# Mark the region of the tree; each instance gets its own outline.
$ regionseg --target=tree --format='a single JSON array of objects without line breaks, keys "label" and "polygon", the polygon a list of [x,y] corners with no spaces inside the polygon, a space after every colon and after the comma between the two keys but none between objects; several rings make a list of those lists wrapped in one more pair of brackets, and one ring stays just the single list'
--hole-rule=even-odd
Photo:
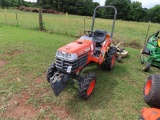
[{"label": "tree", "polygon": [[4,10],[5,6],[6,8],[10,7],[10,1],[6,0],[2,0],[0,1],[0,5]]},{"label": "tree", "polygon": [[[106,6],[110,5],[111,6],[115,6],[118,12],[117,15],[117,19],[119,19],[128,20],[129,18],[128,17],[131,10],[131,0],[106,0],[105,4]],[[113,10],[107,10],[106,12],[109,14],[105,17],[109,18],[113,18],[114,14],[113,15]]]},{"label": "tree", "polygon": [[131,3],[131,10],[129,16],[129,20],[138,21],[142,21],[144,17],[146,14],[142,7],[142,3],[140,2],[135,1]]},{"label": "tree", "polygon": [[148,14],[149,17],[152,22],[155,22],[160,23],[160,5],[155,5],[154,7],[149,9]]}]

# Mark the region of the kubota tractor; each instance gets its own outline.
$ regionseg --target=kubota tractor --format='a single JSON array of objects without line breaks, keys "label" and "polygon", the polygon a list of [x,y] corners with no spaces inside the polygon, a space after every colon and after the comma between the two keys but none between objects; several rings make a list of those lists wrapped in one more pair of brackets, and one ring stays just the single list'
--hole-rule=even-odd
[{"label": "kubota tractor", "polygon": [[[115,46],[111,46],[114,28],[116,17],[117,11],[115,7],[113,6],[99,6],[95,8],[92,20],[92,26],[91,31],[84,31],[85,35],[80,37],[79,39],[64,46],[59,48],[56,53],[56,55],[55,62],[52,63],[48,69],[47,75],[47,79],[50,84],[55,95],[58,96],[64,89],[67,85],[67,82],[71,79],[73,79],[78,80],[79,88],[79,94],[80,98],[85,99],[89,98],[89,97],[92,93],[95,87],[96,81],[96,77],[94,73],[89,73],[85,76],[81,76],[80,72],[83,68],[92,62],[95,62],[100,65],[101,65],[103,62],[106,68],[106,69],[111,70],[114,64],[116,57],[117,50]],[[96,10],[99,8],[112,8],[114,11],[114,17],[111,34],[107,32],[104,30],[97,30],[93,31],[95,18],[96,14]]]}]

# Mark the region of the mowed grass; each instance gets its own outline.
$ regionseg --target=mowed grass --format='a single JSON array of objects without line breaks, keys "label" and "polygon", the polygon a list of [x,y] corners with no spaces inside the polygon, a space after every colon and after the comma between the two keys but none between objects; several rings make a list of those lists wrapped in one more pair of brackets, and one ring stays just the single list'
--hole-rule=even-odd
[{"label": "mowed grass", "polygon": [[[61,34],[65,34],[71,36],[79,36],[83,34],[84,26],[84,18],[86,18],[86,30],[90,30],[91,29],[92,21],[92,16],[90,17],[72,15],[68,15],[67,19],[66,20],[66,15],[47,14],[43,14],[43,19],[44,25],[46,29],[47,30],[51,32]],[[114,36],[114,40],[124,42],[130,44],[135,44],[141,46],[143,46],[145,37],[146,37],[146,33],[148,28],[149,21],[145,23],[143,22],[131,22],[133,21],[128,22],[120,20],[116,20],[115,27]],[[5,19],[5,10],[1,9],[0,10],[0,23],[6,23],[7,19],[7,24],[12,25],[17,25],[16,17],[16,13],[17,13],[18,21],[18,25],[25,28],[36,29],[36,31],[39,27],[38,18],[38,13],[25,12],[14,9],[7,9],[6,11],[6,21]],[[106,30],[111,33],[112,20],[102,19],[97,18],[96,17],[94,30],[98,29],[102,30]],[[149,34],[150,35],[157,31],[160,26],[160,24],[155,23],[151,23]]]},{"label": "mowed grass", "polygon": [[[50,119],[93,120],[98,120],[96,119],[105,120],[137,120],[140,116],[140,111],[143,107],[147,106],[144,102],[142,93],[144,84],[148,76],[153,73],[160,73],[158,68],[151,67],[151,71],[147,73],[142,71],[142,67],[140,63],[140,49],[136,49],[129,47],[125,47],[129,51],[129,55],[125,58],[124,58],[122,63],[116,62],[113,71],[108,71],[99,66],[94,65],[88,70],[95,72],[97,79],[97,83],[93,95],[86,101],[81,100],[78,95],[78,89],[76,84],[73,86],[69,84],[67,88],[57,97],[54,96],[50,86],[47,82],[45,77],[46,71],[48,67],[54,60],[56,50],[60,47],[76,39],[76,38],[63,35],[55,34],[48,34],[48,33],[25,29],[20,27],[7,26],[3,24],[0,24],[0,61],[5,64],[0,66],[0,112],[2,119],[45,119]],[[32,114],[27,112],[28,106],[34,106],[29,109],[32,113]],[[14,112],[18,114],[10,114]],[[22,112],[26,109],[25,113]],[[29,113],[32,117],[28,115]]]}]

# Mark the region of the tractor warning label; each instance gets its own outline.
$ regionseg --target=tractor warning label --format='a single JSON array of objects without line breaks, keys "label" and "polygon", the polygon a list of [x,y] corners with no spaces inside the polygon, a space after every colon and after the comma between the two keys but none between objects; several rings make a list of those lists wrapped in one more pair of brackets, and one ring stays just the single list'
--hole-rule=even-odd
[{"label": "tractor warning label", "polygon": [[68,66],[67,71],[69,74],[71,72],[72,66]]}]

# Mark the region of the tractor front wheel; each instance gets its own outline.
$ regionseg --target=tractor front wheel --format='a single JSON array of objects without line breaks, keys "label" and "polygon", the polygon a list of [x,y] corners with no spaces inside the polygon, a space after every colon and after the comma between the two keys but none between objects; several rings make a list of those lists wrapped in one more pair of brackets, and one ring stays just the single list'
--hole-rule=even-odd
[{"label": "tractor front wheel", "polygon": [[145,66],[143,67],[143,71],[148,72],[150,70],[151,64],[152,63],[146,62]]},{"label": "tractor front wheel", "polygon": [[105,60],[105,67],[109,70],[111,70],[113,68],[116,58],[117,52],[117,48],[113,46],[111,46],[106,55]]},{"label": "tractor front wheel", "polygon": [[96,78],[94,74],[93,73],[89,73],[80,84],[79,93],[79,97],[84,100],[88,99],[91,95],[95,87],[96,83]]},{"label": "tractor front wheel", "polygon": [[160,74],[153,74],[149,76],[146,83],[145,83],[143,91],[144,99],[145,102],[149,105],[153,107],[160,108]]},{"label": "tractor front wheel", "polygon": [[55,63],[52,63],[49,67],[47,72],[47,76],[46,77],[48,82],[50,83],[50,79],[54,74],[54,73],[56,70]]}]

